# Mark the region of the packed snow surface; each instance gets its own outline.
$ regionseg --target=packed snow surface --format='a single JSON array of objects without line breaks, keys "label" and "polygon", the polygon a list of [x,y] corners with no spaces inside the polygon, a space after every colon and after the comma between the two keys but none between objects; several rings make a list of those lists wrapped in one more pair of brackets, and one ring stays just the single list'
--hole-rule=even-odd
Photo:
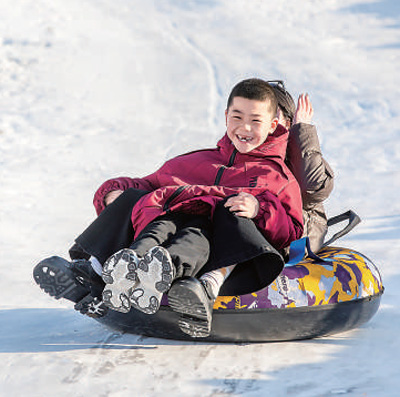
[{"label": "packed snow surface", "polygon": [[[400,6],[396,0],[272,1],[252,0],[0,0],[0,226],[1,283],[0,292],[0,396],[231,396],[399,396],[400,258],[400,95]],[[96,216],[91,203],[94,191],[104,180],[120,175],[143,176],[152,172],[170,157],[196,148],[213,147],[225,131],[224,109],[229,89],[239,80],[253,76],[269,79],[284,79],[293,97],[308,91],[312,101],[324,155],[336,172],[336,187],[326,205],[329,217],[352,208],[364,222],[339,244],[359,251],[371,258],[380,269],[386,290],[378,314],[360,329],[326,338],[290,343],[238,344],[191,343],[119,334],[74,311],[70,302],[53,300],[39,289],[32,279],[32,267],[49,254],[65,256],[73,240]]]}]

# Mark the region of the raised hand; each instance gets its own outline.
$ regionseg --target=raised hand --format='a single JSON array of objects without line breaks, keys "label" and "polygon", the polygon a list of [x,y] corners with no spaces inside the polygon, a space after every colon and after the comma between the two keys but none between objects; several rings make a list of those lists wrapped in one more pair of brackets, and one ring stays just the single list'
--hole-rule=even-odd
[{"label": "raised hand", "polygon": [[303,93],[299,96],[298,101],[297,108],[294,116],[293,123],[293,124],[302,123],[311,124],[314,111],[312,106],[311,101],[308,95]]}]

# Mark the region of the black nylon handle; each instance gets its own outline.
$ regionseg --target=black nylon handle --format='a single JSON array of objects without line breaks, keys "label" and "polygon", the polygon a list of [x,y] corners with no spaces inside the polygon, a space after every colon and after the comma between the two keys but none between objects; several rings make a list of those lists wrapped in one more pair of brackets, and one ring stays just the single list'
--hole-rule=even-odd
[{"label": "black nylon handle", "polygon": [[333,235],[328,241],[324,242],[323,247],[329,245],[341,237],[347,234],[353,229],[361,222],[361,218],[357,214],[351,210],[331,218],[327,222],[328,227],[332,226],[344,221],[348,220],[348,224],[341,230]]}]

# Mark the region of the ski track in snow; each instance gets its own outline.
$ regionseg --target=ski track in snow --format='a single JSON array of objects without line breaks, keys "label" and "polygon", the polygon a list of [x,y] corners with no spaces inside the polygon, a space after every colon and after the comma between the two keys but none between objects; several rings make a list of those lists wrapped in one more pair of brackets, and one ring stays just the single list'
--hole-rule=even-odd
[{"label": "ski track in snow", "polygon": [[[400,206],[398,198],[400,184],[399,93],[400,18],[397,1],[343,0],[322,3],[313,0],[276,2],[233,0],[165,0],[161,1],[89,0],[21,0],[0,6],[0,178],[2,189],[0,248],[2,262],[0,326],[0,396],[176,396],[339,396],[398,396],[400,305],[398,258],[400,254]],[[239,80],[253,75],[265,78],[284,78],[294,97],[306,89],[311,94],[324,153],[336,172],[336,187],[327,204],[329,216],[351,208],[361,215],[363,223],[337,244],[355,249],[370,257],[380,269],[386,289],[379,312],[363,328],[331,337],[299,342],[260,344],[218,344],[164,340],[115,332],[74,311],[71,304],[49,298],[34,283],[31,272],[34,264],[44,257],[55,254],[65,256],[73,238],[93,219],[92,194],[104,180],[119,175],[147,175],[168,158],[184,151],[213,146],[224,131],[224,108],[229,88]]]},{"label": "ski track in snow", "polygon": [[[195,42],[188,37],[183,35],[179,30],[176,24],[170,21],[163,19],[160,24],[159,34],[175,45],[181,51],[185,53],[188,58],[198,59],[204,67],[206,73],[205,84],[208,89],[209,94],[205,101],[205,107],[207,107],[207,129],[210,131],[216,131],[219,124],[217,115],[218,103],[221,99],[221,92],[217,86],[217,78],[215,68],[210,59],[196,44]],[[167,154],[168,159],[174,155],[182,153],[182,146],[181,144],[176,154],[176,140],[174,144],[175,149],[171,149]],[[187,133],[182,127],[176,132],[175,136],[179,145],[180,141],[180,135]],[[184,81],[177,83],[180,84],[184,84]]]},{"label": "ski track in snow", "polygon": [[208,108],[208,128],[211,130],[215,130],[218,124],[216,112],[218,100],[220,99],[217,94],[217,82],[215,69],[211,61],[195,44],[191,39],[182,35],[173,23],[169,23],[167,29],[163,25],[163,32],[168,32],[168,38],[173,42],[192,53],[195,58],[199,58],[204,65],[207,72],[207,77],[209,89],[209,97],[206,101]]}]

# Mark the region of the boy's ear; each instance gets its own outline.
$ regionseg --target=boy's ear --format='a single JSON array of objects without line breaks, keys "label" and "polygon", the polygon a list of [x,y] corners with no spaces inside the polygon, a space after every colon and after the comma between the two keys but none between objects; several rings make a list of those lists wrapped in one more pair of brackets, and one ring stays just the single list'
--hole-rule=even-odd
[{"label": "boy's ear", "polygon": [[269,133],[273,133],[276,129],[278,125],[279,121],[279,120],[276,116],[273,120],[272,118],[271,125],[271,132]]},{"label": "boy's ear", "polygon": [[225,111],[225,115],[226,127],[227,125],[227,121],[228,113],[228,109],[226,109]]}]

